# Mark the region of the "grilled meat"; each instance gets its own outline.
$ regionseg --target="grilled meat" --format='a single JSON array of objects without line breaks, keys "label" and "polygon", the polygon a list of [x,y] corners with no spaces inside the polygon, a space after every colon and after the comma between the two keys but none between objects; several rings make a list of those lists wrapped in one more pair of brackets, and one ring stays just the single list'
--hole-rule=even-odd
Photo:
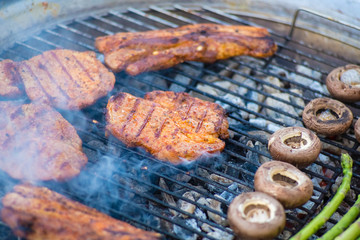
[{"label": "grilled meat", "polygon": [[182,92],[178,93],[170,91],[154,91],[146,94],[144,99],[155,102],[174,113],[175,112],[184,120],[192,124],[183,125],[189,133],[194,131],[200,135],[205,135],[207,134],[224,139],[229,137],[228,127],[229,127],[225,111],[220,105],[208,101],[204,101],[197,98],[192,97],[187,93]]},{"label": "grilled meat", "polygon": [[82,151],[82,142],[73,126],[63,118],[60,114],[44,103],[40,103],[36,102],[28,104],[16,101],[5,101],[0,103],[0,169],[6,172],[13,178],[27,180],[56,180],[60,181],[71,178],[79,173],[81,169],[87,162],[87,157]]},{"label": "grilled meat", "polygon": [[16,185],[13,191],[4,196],[2,200],[3,207],[1,211],[2,220],[11,227],[13,231],[17,236],[24,237],[30,240],[40,239],[45,240],[76,240],[80,239],[95,240],[101,239],[122,240],[154,240],[160,238],[160,234],[146,231],[136,228],[126,223],[110,217],[96,210],[69,199],[44,187],[38,187],[27,185]]},{"label": "grilled meat", "polygon": [[105,55],[105,64],[115,72],[123,70],[132,75],[136,75],[146,71],[163,69],[168,68],[185,61],[198,61],[208,63],[240,55],[247,55],[257,57],[267,57],[273,55],[278,48],[266,29],[257,27],[243,26],[229,26],[213,24],[195,24],[176,28],[134,33],[122,32],[114,35],[98,37],[95,42],[96,48]]},{"label": "grilled meat", "polygon": [[115,81],[115,76],[97,59],[94,52],[78,52],[70,50],[60,49],[45,52],[28,60],[19,63],[19,73],[24,83],[26,92],[31,100],[41,100],[57,108],[66,109],[80,109],[88,106],[94,103],[99,98],[104,96],[113,89]]},{"label": "grilled meat", "polygon": [[[181,105],[178,112],[174,109],[164,107],[155,102],[135,97],[127,93],[119,93],[109,99],[106,116],[107,124],[107,130],[112,134],[130,147],[141,146],[157,158],[175,163],[179,163],[185,160],[194,160],[207,153],[216,153],[221,151],[225,148],[225,143],[217,137],[220,135],[227,138],[227,133],[224,129],[227,125],[227,121],[224,115],[224,111],[216,108],[215,109],[209,108],[208,111],[203,111],[201,117],[190,110],[188,118],[185,113],[190,107],[191,103],[195,103],[190,108],[204,110],[204,106],[199,99],[195,99],[186,95],[178,94],[184,101],[189,103],[190,105]],[[219,119],[215,121],[214,116],[218,110]],[[167,96],[162,98],[168,98]]]},{"label": "grilled meat", "polygon": [[14,98],[22,96],[24,92],[23,84],[20,78],[18,73],[17,64],[11,60],[6,59],[0,62],[0,96],[2,96],[8,98]]}]

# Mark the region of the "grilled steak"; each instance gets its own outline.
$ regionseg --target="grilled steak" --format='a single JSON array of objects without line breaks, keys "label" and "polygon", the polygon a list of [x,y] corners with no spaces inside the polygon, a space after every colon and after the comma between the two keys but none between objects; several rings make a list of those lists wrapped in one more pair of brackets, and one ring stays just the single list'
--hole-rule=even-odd
[{"label": "grilled steak", "polygon": [[224,139],[229,137],[228,127],[229,127],[225,111],[220,105],[208,101],[204,101],[197,98],[192,97],[187,93],[182,92],[178,93],[170,91],[154,91],[146,94],[144,99],[155,102],[174,113],[179,114],[182,120],[186,120],[188,124],[184,126],[188,132],[194,132],[200,135],[205,135],[207,134]]},{"label": "grilled steak", "polygon": [[115,76],[97,59],[94,52],[78,52],[70,50],[60,49],[45,52],[28,60],[19,63],[19,73],[24,83],[26,92],[31,100],[41,100],[55,107],[63,109],[80,109],[88,106],[92,104],[98,99],[104,96],[113,89],[115,81]]},{"label": "grilled steak", "polygon": [[8,98],[14,98],[22,96],[24,92],[23,84],[19,76],[17,68],[17,64],[11,60],[6,60],[0,61],[0,96],[2,96]]},{"label": "grilled steak", "polygon": [[[192,111],[188,119],[184,113],[186,106],[184,105],[180,107],[180,113],[162,106],[155,102],[135,97],[127,93],[119,93],[109,99],[106,116],[107,124],[107,130],[116,137],[129,146],[133,147],[140,146],[144,148],[158,159],[178,163],[184,160],[194,160],[207,153],[216,153],[222,151],[226,144],[218,138],[220,134],[227,136],[226,132],[223,128],[228,125],[224,115],[220,115],[220,112],[225,113],[219,109],[219,121],[215,124],[213,119],[209,120],[206,110],[198,119]],[[212,111],[215,109],[208,109],[209,116],[217,115]],[[202,100],[193,100],[199,105],[199,109],[204,107],[198,103]],[[191,108],[196,109],[198,106],[194,104]],[[217,128],[223,129],[217,133]],[[189,104],[186,109],[189,109]]]},{"label": "grilled steak", "polygon": [[17,236],[24,237],[30,240],[40,239],[45,240],[77,240],[81,239],[94,240],[104,239],[115,240],[154,240],[160,238],[160,234],[145,231],[134,227],[126,223],[110,217],[96,210],[69,199],[44,187],[38,187],[27,185],[16,185],[13,191],[4,196],[2,200],[3,207],[1,211],[2,220],[11,227],[13,231]]},{"label": "grilled steak", "polygon": [[126,72],[132,75],[136,75],[145,71],[156,70],[168,68],[185,61],[197,61],[211,63],[217,60],[224,59],[240,55],[247,55],[257,57],[267,57],[273,55],[278,47],[270,36],[267,30],[263,28],[246,26],[228,26],[213,24],[194,24],[177,28],[157,30],[137,33],[127,32],[118,33],[114,35],[98,37],[95,42],[96,48],[105,55],[105,64],[114,71],[126,70]]},{"label": "grilled steak", "polygon": [[87,163],[87,157],[82,151],[82,142],[73,126],[63,118],[60,114],[44,103],[38,103],[22,104],[22,102],[8,101],[0,102],[0,169],[6,172],[13,178],[27,180],[56,180],[61,181],[72,177],[78,174],[83,166]]}]

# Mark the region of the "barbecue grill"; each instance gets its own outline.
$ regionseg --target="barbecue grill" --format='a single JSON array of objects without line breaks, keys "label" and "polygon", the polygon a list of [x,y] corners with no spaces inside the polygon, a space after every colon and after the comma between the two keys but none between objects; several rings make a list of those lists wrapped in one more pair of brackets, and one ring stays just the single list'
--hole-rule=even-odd
[{"label": "barbecue grill", "polygon": [[[290,22],[222,7],[220,11],[215,5],[176,5],[131,7],[124,9],[116,8],[87,12],[81,16],[56,22],[35,30],[25,37],[10,40],[0,54],[1,59],[24,60],[50,49],[64,48],[82,51],[96,51],[93,44],[96,37],[123,31],[140,31],[180,26],[195,23],[241,24],[267,27],[280,48],[275,55],[265,60],[242,56],[209,64],[187,62],[166,70],[146,73],[133,77],[121,72],[116,75],[116,84],[114,90],[94,105],[80,111],[61,111],[62,115],[75,127],[83,142],[83,149],[89,159],[89,163],[78,177],[64,183],[47,182],[42,184],[73,199],[140,228],[161,233],[167,239],[233,239],[233,232],[226,223],[226,211],[232,199],[242,192],[253,191],[253,177],[257,168],[271,157],[267,149],[268,136],[281,127],[302,126],[301,112],[307,102],[317,97],[331,97],[324,86],[325,76],[335,67],[348,64],[360,64],[360,44],[352,39],[360,34],[359,28],[305,9],[298,9]],[[104,113],[108,97],[119,91],[124,91],[139,97],[152,90],[184,91],[194,96],[219,103],[228,111],[231,136],[226,142],[225,151],[215,156],[207,156],[199,161],[177,165],[159,161],[140,149],[127,147],[115,138],[106,136]],[[287,224],[279,239],[287,239],[301,229],[333,196],[341,180],[340,153],[346,150],[354,159],[354,171],[350,194],[320,233],[329,229],[353,204],[360,190],[359,160],[358,144],[352,128],[344,134],[332,139],[319,136],[324,146],[316,162],[303,171],[312,178],[314,185],[314,194],[307,204],[296,209],[286,211]],[[1,172],[0,195],[5,195],[17,182]],[[0,221],[0,239],[17,239],[6,225]],[[358,103],[348,104],[358,120],[360,107]],[[50,4],[44,3],[44,11],[55,11]],[[344,34],[332,35],[329,29],[342,30]],[[103,61],[101,54],[96,55]]]}]

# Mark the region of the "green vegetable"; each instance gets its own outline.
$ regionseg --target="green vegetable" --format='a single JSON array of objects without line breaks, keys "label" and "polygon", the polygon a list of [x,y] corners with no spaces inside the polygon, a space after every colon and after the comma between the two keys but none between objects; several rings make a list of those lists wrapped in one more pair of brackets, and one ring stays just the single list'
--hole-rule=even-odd
[{"label": "green vegetable", "polygon": [[320,238],[318,239],[321,240],[328,240],[333,239],[343,232],[355,219],[359,214],[360,212],[360,195],[358,195],[358,198],[354,205],[353,205],[347,213],[343,216],[341,220],[328,231]]},{"label": "green vegetable", "polygon": [[352,225],[341,234],[337,237],[336,236],[335,240],[350,240],[357,239],[360,235],[360,218],[358,218]]},{"label": "green vegetable", "polygon": [[346,193],[349,191],[352,174],[352,168],[353,162],[349,154],[341,154],[341,163],[343,170],[344,176],[342,182],[333,198],[323,209],[316,217],[289,240],[303,240],[308,239],[312,235],[318,231],[332,215],[336,210],[339,206],[345,197]]}]

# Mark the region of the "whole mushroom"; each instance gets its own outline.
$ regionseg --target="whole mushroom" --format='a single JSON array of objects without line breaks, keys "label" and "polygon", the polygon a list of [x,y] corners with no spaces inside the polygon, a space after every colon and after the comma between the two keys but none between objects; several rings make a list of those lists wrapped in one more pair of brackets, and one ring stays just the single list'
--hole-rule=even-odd
[{"label": "whole mushroom", "polygon": [[299,168],[303,168],[309,165],[314,162],[317,158],[321,150],[321,143],[319,138],[311,131],[305,128],[299,127],[288,127],[280,129],[272,134],[269,139],[268,144],[268,148],[271,155],[274,159],[290,163]]},{"label": "whole mushroom", "polygon": [[233,229],[234,233],[242,239],[255,240],[268,239],[272,239],[281,233],[285,226],[285,222],[286,220],[284,208],[276,199],[262,192],[249,192],[247,193],[242,193],[233,200],[228,209],[228,221],[231,228]]},{"label": "whole mushroom", "polygon": [[333,99],[327,98],[316,98],[309,102],[304,109],[302,117],[304,123],[306,127],[320,134],[327,136],[334,136],[339,135],[343,133],[349,128],[352,123],[353,117],[352,111],[339,101]]},{"label": "whole mushroom", "polygon": [[332,70],[328,75],[326,79],[326,85],[328,90],[333,97],[342,101],[347,102],[354,102],[360,100],[360,66],[350,64],[348,65],[339,67]]},{"label": "whole mushroom", "polygon": [[290,209],[298,207],[302,205],[308,201],[311,197],[313,192],[313,184],[310,178],[304,173],[292,165],[291,164],[279,161],[270,161],[261,165],[258,169],[255,174],[254,181],[254,186],[256,191],[264,192],[275,198],[283,205],[285,209]]}]

